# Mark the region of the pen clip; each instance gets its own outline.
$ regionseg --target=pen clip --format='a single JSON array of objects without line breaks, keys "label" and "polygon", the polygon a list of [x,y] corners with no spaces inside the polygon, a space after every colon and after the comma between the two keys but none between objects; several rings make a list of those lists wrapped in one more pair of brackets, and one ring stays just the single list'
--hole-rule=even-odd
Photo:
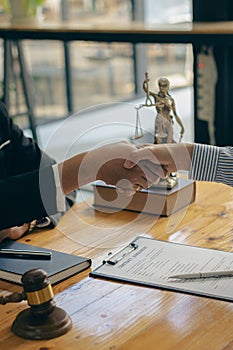
[{"label": "pen clip", "polygon": [[10,143],[11,141],[12,140],[7,140],[0,145],[0,150]]},{"label": "pen clip", "polygon": [[113,255],[111,252],[108,254],[109,256],[107,259],[103,260],[103,264],[107,264],[106,263],[111,265],[115,265],[120,261],[126,256],[138,248],[138,244],[131,242],[130,244],[125,247],[122,248],[115,253]]}]

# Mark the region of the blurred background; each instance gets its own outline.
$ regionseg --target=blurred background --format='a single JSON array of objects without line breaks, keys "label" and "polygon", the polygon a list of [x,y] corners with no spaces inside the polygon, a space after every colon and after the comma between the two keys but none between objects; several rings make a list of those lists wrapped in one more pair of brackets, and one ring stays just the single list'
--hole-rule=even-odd
[{"label": "blurred background", "polygon": [[[79,112],[95,105],[106,103],[132,100],[144,94],[141,87],[143,76],[138,77],[135,71],[133,62],[136,54],[141,70],[149,72],[151,79],[151,89],[157,89],[156,80],[161,76],[166,76],[171,82],[171,89],[192,86],[193,80],[192,53],[192,45],[174,44],[138,44],[136,51],[132,44],[122,43],[103,43],[76,41],[69,43],[69,55],[72,79],[71,86],[74,98],[72,111],[67,111],[66,95],[64,82],[65,76],[64,56],[63,43],[58,41],[36,40],[23,40],[23,47],[28,70],[32,80],[32,89],[34,93],[34,110],[37,125],[62,119],[70,112]],[[135,6],[135,1],[123,0],[45,0],[39,10],[39,15],[43,21],[50,22],[58,20],[92,24],[99,23],[126,23],[136,18],[147,23],[165,23],[188,22],[192,21],[191,7],[191,0],[171,0],[155,1],[151,0],[139,1],[139,5]],[[20,73],[17,67],[17,52],[15,52],[15,63],[11,87],[11,105],[12,113],[23,111],[25,102],[20,81]],[[0,40],[0,82],[3,82],[3,46]],[[17,121],[22,127],[27,128],[27,119],[20,116]],[[0,20],[3,21],[8,15],[1,5],[0,10]],[[0,89],[2,95],[2,83]]]}]

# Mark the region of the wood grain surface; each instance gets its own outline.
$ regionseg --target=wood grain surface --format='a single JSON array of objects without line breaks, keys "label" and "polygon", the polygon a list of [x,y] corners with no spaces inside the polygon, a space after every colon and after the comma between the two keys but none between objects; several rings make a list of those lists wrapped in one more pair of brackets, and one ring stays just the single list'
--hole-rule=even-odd
[{"label": "wood grain surface", "polygon": [[[89,269],[54,286],[56,305],[67,311],[73,322],[73,329],[61,337],[48,340],[34,341],[17,337],[9,330],[18,312],[28,307],[26,302],[1,306],[0,327],[0,349],[19,350],[50,350],[54,349],[105,350],[220,350],[233,350],[233,303],[208,298],[121,283],[95,279],[88,276]],[[62,219],[57,228],[29,234],[19,240],[22,242],[93,258],[92,268],[97,267],[110,251],[119,248],[139,234],[158,239],[211,248],[232,251],[233,243],[233,188],[221,184],[207,183],[197,183],[197,195],[195,203],[167,218],[160,218],[153,216],[122,211],[111,214],[95,211],[92,207],[92,200],[75,205]],[[20,291],[22,287],[0,280],[0,296],[15,291]]]}]

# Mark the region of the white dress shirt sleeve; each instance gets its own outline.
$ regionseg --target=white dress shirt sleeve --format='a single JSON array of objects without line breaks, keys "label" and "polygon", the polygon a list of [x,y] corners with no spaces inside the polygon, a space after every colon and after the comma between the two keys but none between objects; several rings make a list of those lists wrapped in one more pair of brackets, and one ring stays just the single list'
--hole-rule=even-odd
[{"label": "white dress shirt sleeve", "polygon": [[56,164],[52,166],[54,175],[56,190],[56,196],[57,208],[58,212],[62,212],[66,211],[65,200],[65,196],[62,190],[59,173],[58,166],[58,164]]}]

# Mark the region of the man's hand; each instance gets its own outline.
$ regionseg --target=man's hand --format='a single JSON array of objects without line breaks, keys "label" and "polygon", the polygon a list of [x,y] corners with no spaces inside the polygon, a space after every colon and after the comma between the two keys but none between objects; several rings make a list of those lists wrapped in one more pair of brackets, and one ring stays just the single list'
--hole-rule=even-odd
[{"label": "man's hand", "polygon": [[21,226],[17,226],[2,230],[0,230],[0,242],[4,240],[6,238],[14,240],[16,240],[21,237],[24,233],[28,231],[30,224],[26,223],[25,224]]},{"label": "man's hand", "polygon": [[133,169],[137,163],[142,169],[147,168],[150,172],[147,173],[147,181],[153,183],[154,175],[160,178],[164,178],[170,173],[175,172],[179,170],[189,170],[193,148],[193,144],[186,144],[179,143],[175,144],[146,144],[137,146],[137,149],[132,152],[129,156],[129,159],[124,162],[124,166],[128,169]]},{"label": "man's hand", "polygon": [[141,163],[133,166],[132,169],[124,167],[124,163],[126,159],[130,159],[130,154],[137,150],[136,146],[128,142],[119,142],[117,143],[109,144],[90,151],[83,159],[79,171],[79,183],[83,183],[82,176],[84,179],[85,174],[91,174],[95,178],[92,180],[103,180],[107,184],[116,185],[121,192],[124,191],[128,195],[132,195],[137,190],[150,186],[152,177],[153,182],[157,182],[158,178],[157,174],[150,174],[150,181],[147,180],[148,174],[148,169]]}]

